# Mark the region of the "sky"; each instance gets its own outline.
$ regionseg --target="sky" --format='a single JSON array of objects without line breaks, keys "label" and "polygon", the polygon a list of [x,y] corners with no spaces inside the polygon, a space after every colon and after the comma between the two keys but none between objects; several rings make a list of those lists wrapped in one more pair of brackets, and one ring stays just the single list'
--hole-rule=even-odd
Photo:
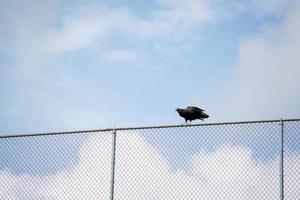
[{"label": "sky", "polygon": [[[181,124],[185,121],[174,111],[178,107],[193,105],[203,108],[211,116],[205,122],[215,122],[291,118],[300,118],[300,56],[300,3],[296,0],[271,0],[264,2],[256,0],[241,1],[199,0],[162,0],[140,1],[95,0],[79,1],[60,0],[46,1],[30,0],[26,1],[0,0],[0,135],[5,135],[54,131],[174,124]],[[184,139],[179,131],[172,138],[138,132],[129,134],[118,140],[119,153],[118,164],[128,169],[118,172],[117,196],[135,200],[135,194],[143,193],[146,199],[174,199],[177,195],[187,199],[192,191],[211,191],[203,194],[206,199],[223,199],[220,193],[226,194],[231,199],[246,199],[242,194],[254,188],[258,193],[247,195],[252,199],[274,199],[278,192],[277,181],[266,184],[277,173],[278,159],[276,152],[278,145],[278,137],[268,137],[277,127],[262,136],[258,125],[258,130],[250,131],[255,136],[240,141],[251,129],[238,133],[230,129],[220,134],[235,133],[229,137],[224,135],[218,139],[219,129],[207,130],[202,133],[217,134],[212,137],[198,136],[192,132]],[[108,194],[108,178],[110,162],[111,136],[101,135],[81,135],[47,138],[29,138],[22,140],[2,140],[0,171],[0,199],[81,199],[89,195],[94,198]],[[300,174],[293,166],[300,164],[299,143],[287,149],[287,175]],[[296,129],[290,130],[290,143],[300,140]],[[287,189],[300,185],[297,177],[291,177]],[[139,181],[157,189],[146,191],[139,185]],[[289,193],[293,198],[299,196],[300,190],[298,186]],[[269,146],[267,153],[260,154],[259,148]],[[159,197],[155,196],[158,188],[166,188]],[[94,190],[86,185],[99,185],[100,190]],[[225,168],[215,163],[233,163]],[[240,173],[247,170],[246,176],[235,175],[236,171]],[[129,174],[142,168],[144,173]],[[271,196],[266,196],[265,190],[270,190]],[[245,192],[235,193],[236,187]],[[121,180],[134,180],[129,184]],[[221,190],[214,185],[225,186]],[[233,171],[235,165],[242,167]],[[163,177],[156,180],[148,177]],[[261,180],[258,185],[253,179]],[[206,145],[214,148],[202,148]],[[137,162],[126,162],[133,159]],[[229,159],[225,155],[233,155]],[[149,165],[153,161],[155,166]]]},{"label": "sky", "polygon": [[128,1],[38,1],[32,0],[24,2],[2,0],[0,16],[0,83],[1,97],[0,130],[1,134],[53,131],[148,125],[178,124],[183,122],[174,110],[178,107],[193,105],[204,108],[211,117],[206,122],[293,118],[299,118],[300,96],[298,89],[300,84],[299,67],[299,2],[291,0],[287,1],[274,0],[263,3],[257,0],[243,1],[238,0],[227,2],[216,0],[189,0],[184,2],[173,0],[161,0],[142,2]]}]

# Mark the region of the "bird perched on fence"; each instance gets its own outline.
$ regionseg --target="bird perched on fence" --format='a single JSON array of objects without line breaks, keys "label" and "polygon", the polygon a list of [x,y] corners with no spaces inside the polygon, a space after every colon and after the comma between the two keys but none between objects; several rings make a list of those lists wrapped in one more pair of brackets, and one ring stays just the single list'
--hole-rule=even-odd
[{"label": "bird perched on fence", "polygon": [[195,120],[197,119],[202,120],[202,121],[210,116],[203,112],[206,111],[202,109],[194,106],[188,106],[188,107],[184,109],[178,108],[176,110],[180,116],[184,118],[187,124],[188,121],[192,122],[192,120]]}]

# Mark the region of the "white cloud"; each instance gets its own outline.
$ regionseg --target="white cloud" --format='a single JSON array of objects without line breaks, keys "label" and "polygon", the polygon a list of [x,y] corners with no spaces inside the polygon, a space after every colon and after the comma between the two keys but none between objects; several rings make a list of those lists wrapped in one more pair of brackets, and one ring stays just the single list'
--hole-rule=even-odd
[{"label": "white cloud", "polygon": [[156,2],[160,8],[150,11],[150,16],[146,18],[140,18],[134,15],[128,16],[123,20],[122,25],[122,29],[126,30],[130,35],[136,36],[143,39],[162,38],[177,41],[184,41],[190,38],[190,34],[194,32],[192,31],[197,28],[202,27],[207,23],[212,21],[214,18],[214,11],[211,7],[210,3],[205,0],[195,0],[181,1],[157,0]]},{"label": "white cloud", "polygon": [[[101,41],[111,36],[111,33],[124,33],[124,37],[128,36],[137,39],[155,40],[159,39],[190,39],[191,30],[200,28],[207,23],[220,19],[223,11],[229,12],[233,16],[237,16],[241,12],[245,12],[245,5],[240,0],[226,5],[220,1],[192,0],[184,1],[157,0],[157,7],[149,12],[148,16],[140,16],[133,10],[129,8],[118,8],[106,7],[100,4],[74,7],[69,9],[67,14],[62,13],[57,2],[42,2],[33,0],[26,3],[11,1],[1,6],[0,19],[8,27],[0,30],[5,33],[9,45],[3,48],[11,54],[16,60],[12,65],[12,81],[5,85],[20,84],[11,90],[15,91],[9,115],[17,115],[16,121],[22,121],[34,116],[59,128],[81,128],[101,126],[111,126],[118,121],[124,121],[123,116],[130,112],[124,113],[125,108],[115,108],[117,98],[103,88],[96,82],[90,83],[88,78],[83,79],[69,71],[69,66],[65,67],[65,62],[58,68],[48,65],[51,61],[64,54],[88,48],[94,45],[101,46]],[[241,113],[246,114],[253,111],[256,119],[257,109],[265,113],[278,112],[277,108],[281,109],[280,113],[297,113],[296,107],[299,107],[299,97],[296,92],[292,92],[299,83],[297,63],[298,59],[297,54],[299,45],[297,41],[298,13],[294,11],[295,18],[291,13],[280,29],[270,28],[259,35],[242,44],[238,66],[243,66],[237,76],[230,90],[222,107],[228,106],[229,110],[223,112],[240,119]],[[140,58],[141,53],[128,50],[120,49],[107,52],[108,59],[120,62],[132,62]],[[264,10],[277,10],[279,1],[274,0],[275,4],[261,3],[252,3]],[[265,79],[254,71],[266,72],[271,69],[273,74],[269,74],[272,84],[265,84]],[[218,103],[214,103],[210,113],[220,113],[221,109],[214,111]],[[280,39],[268,43],[268,38],[276,36]],[[281,74],[279,63],[283,66],[287,66],[283,72],[285,79]],[[266,63],[273,68],[266,68],[264,63],[272,60],[275,64]],[[247,67],[251,61],[255,68]],[[279,87],[275,90],[267,89],[274,86]],[[31,110],[27,108],[29,104],[34,105]],[[62,114],[58,116],[56,110],[60,110]],[[248,101],[255,96],[256,101]],[[281,106],[283,101],[287,107]],[[245,107],[239,102],[245,102]],[[271,100],[275,104],[268,104]],[[250,76],[255,78],[255,83],[253,80]],[[264,8],[270,6],[275,8]],[[266,52],[266,56],[261,56]],[[266,96],[266,100],[261,100]]]},{"label": "white cloud", "polygon": [[[129,134],[119,132],[117,139],[116,176],[115,195],[116,199],[196,199],[231,199],[235,200],[256,199],[277,199],[279,194],[278,179],[278,159],[268,162],[256,162],[251,159],[252,153],[250,149],[240,146],[224,146],[213,152],[198,152],[192,159],[192,167],[190,173],[181,170],[171,171],[167,161],[160,156],[159,152],[142,139],[139,135],[133,132]],[[99,134],[85,142],[80,150],[80,161],[78,165],[67,171],[63,171],[50,176],[13,175],[7,170],[1,171],[0,188],[0,197],[5,200],[10,199],[108,199],[110,186],[111,142],[111,134]],[[285,185],[290,199],[300,196],[300,170],[295,164],[300,163],[300,156],[286,152],[285,161]]]},{"label": "white cloud", "polygon": [[[210,9],[207,3],[203,1],[190,1],[185,4],[178,2],[169,2],[167,6],[160,2],[161,7],[150,12],[150,16],[146,18],[137,15],[134,11],[126,7],[116,8],[105,6],[101,4],[92,4],[85,6],[70,7],[67,14],[59,12],[59,4],[55,1],[51,3],[40,3],[33,0],[25,4],[13,3],[4,3],[1,10],[5,10],[4,14],[0,15],[1,23],[8,24],[8,28],[1,30],[5,35],[8,44],[4,51],[7,51],[16,61],[13,67],[18,70],[17,78],[28,80],[46,80],[48,71],[53,71],[48,65],[52,60],[64,54],[75,51],[88,48],[92,46],[101,46],[101,41],[110,37],[111,33],[123,32],[124,37],[128,37],[144,39],[163,38],[171,35],[183,38],[195,24],[202,24],[209,21]],[[110,52],[108,56],[113,60],[124,61],[132,61],[138,58],[139,52],[120,51]]]},{"label": "white cloud", "polygon": [[[113,8],[98,4],[93,4],[86,6],[73,7],[68,14],[61,15],[57,10],[59,5],[55,3],[45,5],[39,4],[34,1],[23,6],[28,14],[26,17],[17,12],[16,6],[9,7],[10,11],[9,17],[5,17],[2,21],[9,22],[11,29],[3,30],[11,32],[10,37],[14,37],[16,48],[25,50],[19,53],[30,60],[37,53],[43,53],[48,56],[74,51],[97,44],[99,40],[109,36],[110,33],[121,31],[135,37],[159,37],[183,31],[182,29],[190,29],[192,24],[193,25],[209,21],[211,11],[209,5],[206,1],[198,1],[192,0],[183,4],[178,1],[166,3],[158,2],[164,7],[159,9],[153,10],[151,16],[146,19],[141,18],[132,10],[126,7],[120,8]],[[28,51],[28,47],[35,52]],[[31,6],[31,4],[37,4],[37,6]]]},{"label": "white cloud", "polygon": [[[224,91],[220,96],[216,95],[211,108],[212,113],[226,113],[226,119],[245,119],[245,120],[261,118],[286,118],[299,117],[300,97],[299,89],[300,81],[300,57],[297,55],[300,50],[300,23],[300,4],[296,2],[290,6],[288,11],[281,21],[272,25],[266,26],[257,34],[241,41],[236,64],[231,79],[226,84]],[[224,119],[223,115],[220,119]],[[222,98],[222,103],[219,102]]]},{"label": "white cloud", "polygon": [[[282,1],[277,0],[273,0],[273,3],[259,3],[255,0],[251,1],[251,6],[238,0],[231,3],[226,4],[219,1],[195,0],[181,1],[157,0],[158,8],[151,11],[149,16],[145,18],[137,15],[134,11],[127,7],[115,8],[105,6],[101,4],[72,7],[67,14],[62,14],[57,11],[59,4],[55,1],[52,3],[39,3],[35,1],[30,1],[23,5],[19,5],[19,3],[6,3],[2,7],[5,11],[1,20],[3,23],[8,24],[10,28],[3,30],[14,43],[11,53],[18,58],[20,58],[20,65],[24,68],[33,68],[32,72],[26,72],[29,74],[34,74],[34,70],[38,71],[41,66],[45,66],[49,59],[55,56],[85,48],[94,45],[99,45],[100,40],[108,37],[113,32],[122,32],[126,36],[144,39],[146,38],[151,39],[159,37],[177,40],[176,39],[180,38],[184,40],[190,38],[193,29],[201,27],[210,22],[217,20],[221,20],[224,12],[236,17],[242,12],[251,12],[243,8],[258,7],[253,10],[279,10],[276,8],[282,8]],[[20,7],[24,8],[25,16],[19,11]],[[20,6],[15,6],[12,4],[17,4]]]},{"label": "white cloud", "polygon": [[79,7],[73,10],[71,14],[61,16],[61,22],[62,26],[59,28],[52,27],[52,31],[48,34],[48,46],[49,50],[54,52],[61,53],[73,51],[95,45],[104,38],[108,37],[111,32],[118,30],[123,17],[127,19],[127,15],[131,16],[131,13],[125,9],[111,9],[107,7],[100,5],[88,5],[90,6]]},{"label": "white cloud", "polygon": [[115,62],[132,62],[136,61],[139,57],[139,54],[136,52],[132,50],[126,49],[114,49],[116,50],[111,50],[107,52],[104,54],[104,58],[105,58],[110,61]]},{"label": "white cloud", "polygon": [[[60,2],[55,1],[46,3],[33,0],[25,3],[16,2],[6,3],[0,9],[5,10],[5,14],[0,11],[1,23],[10,24],[6,29],[1,29],[4,33],[8,44],[3,50],[9,54],[15,62],[11,62],[11,73],[7,74],[12,81],[5,85],[12,85],[13,96],[8,98],[15,99],[9,103],[9,114],[16,121],[24,121],[30,117],[32,121],[41,119],[45,123],[56,128],[83,128],[116,125],[116,121],[124,121],[124,117],[130,108],[125,108],[116,106],[115,96],[96,82],[90,81],[90,79],[70,71],[70,63],[60,62],[61,66],[53,66],[53,62],[57,61],[65,54],[95,46],[101,47],[101,41],[110,37],[111,33],[124,33],[124,37],[149,39],[173,34],[180,23],[199,20],[201,16],[186,18],[191,6],[182,13],[179,7],[171,6],[155,9],[147,19],[138,15],[132,10],[128,8],[118,8],[106,7],[100,3],[68,8],[67,14],[63,13],[60,7]],[[132,62],[138,59],[141,54],[135,51],[123,49],[117,49],[107,53],[107,58],[112,61],[123,62]],[[129,111],[131,114],[138,111]],[[58,109],[62,114],[57,114]]]}]

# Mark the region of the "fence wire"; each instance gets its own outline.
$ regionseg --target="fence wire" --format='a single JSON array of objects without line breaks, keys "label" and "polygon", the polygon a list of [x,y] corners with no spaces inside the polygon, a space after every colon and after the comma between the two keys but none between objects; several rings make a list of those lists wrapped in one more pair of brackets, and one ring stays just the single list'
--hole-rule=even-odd
[{"label": "fence wire", "polygon": [[[257,199],[265,200],[274,199],[280,199],[280,134],[281,128],[279,120],[270,121],[206,124],[187,126],[145,127],[135,128],[123,128],[115,129],[116,133],[115,138],[112,129],[76,132],[43,134],[22,136],[1,136],[0,141],[0,199],[6,200],[17,199],[49,200],[76,199],[168,199],[248,200]],[[300,194],[300,119],[298,120],[284,120],[284,144],[283,175],[284,199],[291,200],[299,200]]]}]

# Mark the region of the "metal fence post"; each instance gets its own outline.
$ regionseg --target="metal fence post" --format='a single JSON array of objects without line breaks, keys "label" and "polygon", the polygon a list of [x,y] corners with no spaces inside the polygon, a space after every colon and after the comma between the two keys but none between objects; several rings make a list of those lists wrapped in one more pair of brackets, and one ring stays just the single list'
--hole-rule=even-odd
[{"label": "metal fence post", "polygon": [[279,174],[280,180],[280,200],[284,200],[284,123],[281,117],[280,124],[280,170]]},{"label": "metal fence post", "polygon": [[110,200],[113,200],[114,198],[114,184],[115,180],[114,182],[115,174],[115,159],[116,143],[116,130],[113,130],[112,135],[112,150],[111,167],[111,177],[110,194]]}]

